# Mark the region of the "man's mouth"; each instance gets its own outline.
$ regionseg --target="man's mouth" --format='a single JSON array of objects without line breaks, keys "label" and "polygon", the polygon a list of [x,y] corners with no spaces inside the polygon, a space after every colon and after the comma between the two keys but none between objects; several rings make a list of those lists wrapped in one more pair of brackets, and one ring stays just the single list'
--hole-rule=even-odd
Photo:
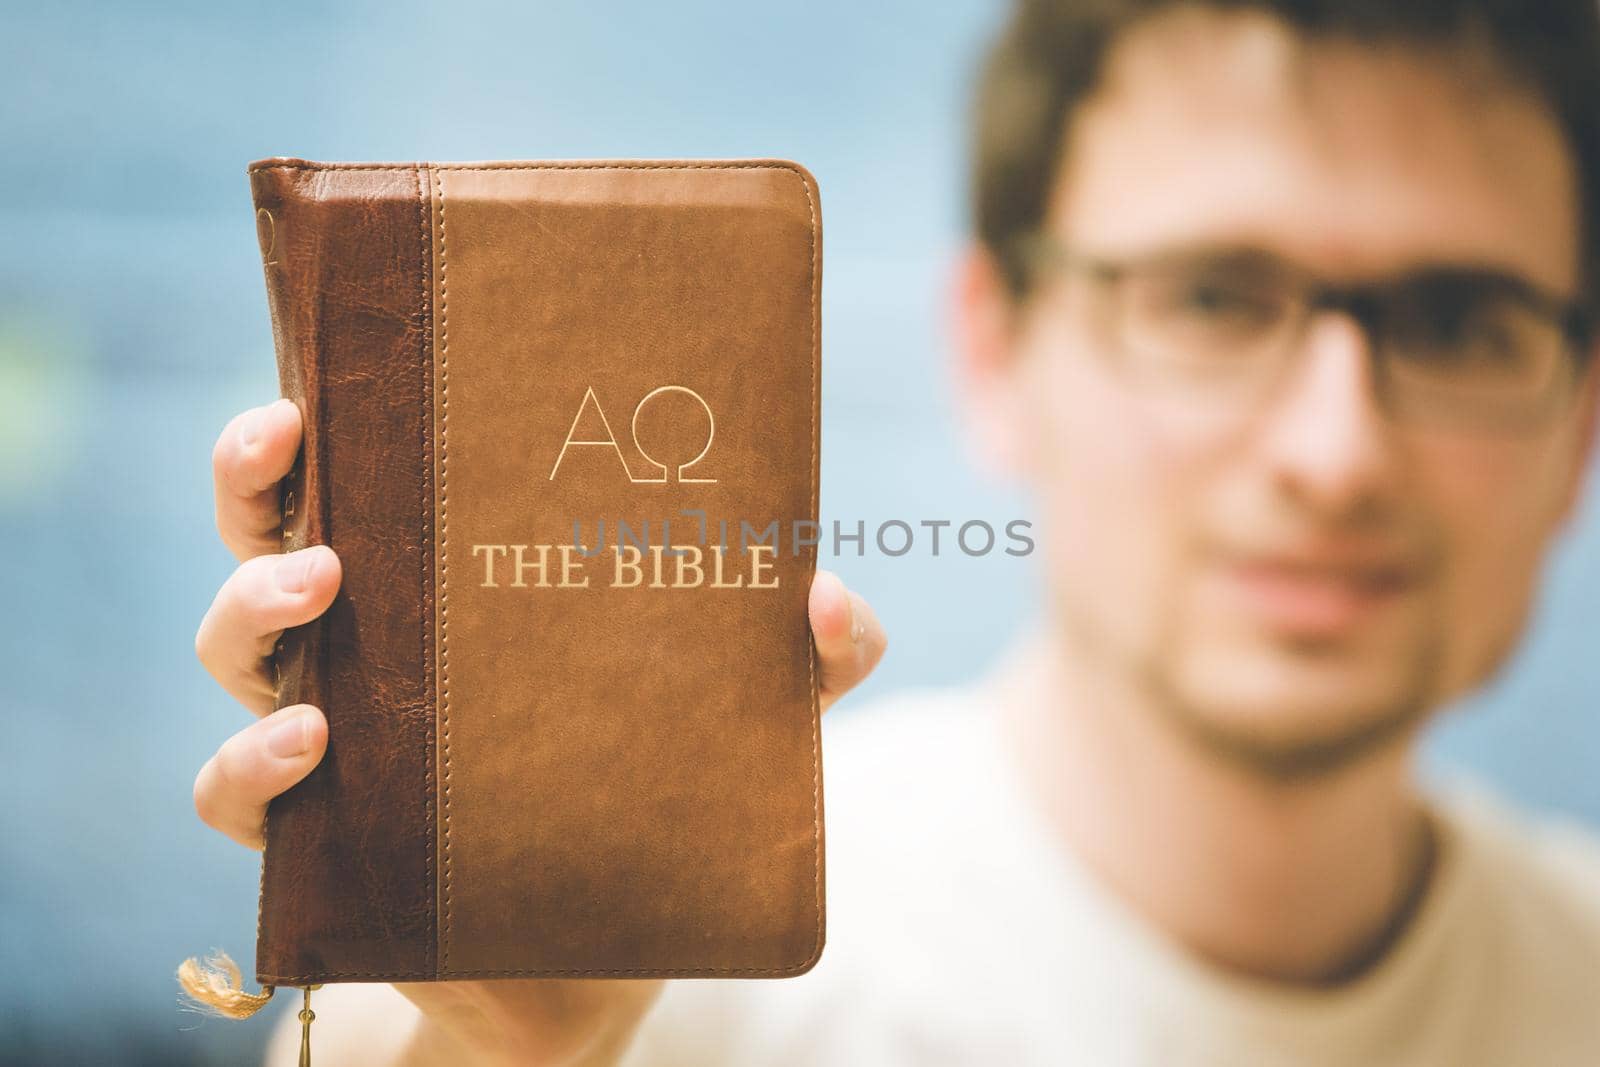
[{"label": "man's mouth", "polygon": [[1305,553],[1251,555],[1234,558],[1223,562],[1223,592],[1228,601],[1271,627],[1306,635],[1335,635],[1372,620],[1402,601],[1420,582],[1420,568],[1391,556]]}]

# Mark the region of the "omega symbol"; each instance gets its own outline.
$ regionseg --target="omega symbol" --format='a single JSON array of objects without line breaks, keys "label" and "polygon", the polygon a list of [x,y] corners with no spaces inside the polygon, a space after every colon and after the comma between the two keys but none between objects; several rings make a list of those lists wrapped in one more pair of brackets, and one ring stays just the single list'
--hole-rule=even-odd
[{"label": "omega symbol", "polygon": [[[668,482],[708,484],[715,483],[717,478],[686,477],[684,472],[701,461],[710,451],[715,432],[715,421],[711,407],[700,394],[682,385],[663,385],[646,394],[635,407],[630,424],[630,434],[634,448],[649,464],[660,472],[660,477],[638,477],[633,474],[618,443],[592,386],[588,387],[569,428],[564,444],[553,465],[548,480],[554,480],[570,447],[577,446],[609,447],[613,450],[630,482],[659,484]],[[693,399],[705,412],[705,437],[699,451],[686,461],[672,465],[662,462],[646,451],[639,439],[640,414],[654,401],[666,394],[682,394]],[[580,423],[591,406],[604,429],[604,438],[575,438]]]}]

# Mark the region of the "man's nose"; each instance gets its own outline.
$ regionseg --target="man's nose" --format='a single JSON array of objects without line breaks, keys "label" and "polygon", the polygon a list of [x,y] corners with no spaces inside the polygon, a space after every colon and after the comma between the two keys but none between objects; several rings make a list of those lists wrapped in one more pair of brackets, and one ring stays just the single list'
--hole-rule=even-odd
[{"label": "man's nose", "polygon": [[1283,491],[1327,519],[1346,519],[1369,508],[1393,485],[1395,459],[1391,424],[1380,405],[1371,337],[1364,326],[1346,311],[1322,310],[1314,314],[1301,341],[1301,351],[1284,389],[1271,406],[1258,446],[1264,449],[1273,477]]}]

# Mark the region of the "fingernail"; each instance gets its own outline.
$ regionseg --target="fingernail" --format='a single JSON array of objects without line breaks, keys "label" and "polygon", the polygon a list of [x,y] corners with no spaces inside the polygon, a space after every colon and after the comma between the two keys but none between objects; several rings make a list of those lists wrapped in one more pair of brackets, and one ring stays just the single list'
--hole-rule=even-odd
[{"label": "fingernail", "polygon": [[297,593],[303,591],[307,585],[316,554],[308,548],[284,555],[275,565],[275,577],[281,589],[286,592]]},{"label": "fingernail", "polygon": [[246,447],[252,446],[259,439],[266,420],[267,408],[259,408],[250,412],[241,422],[239,436],[241,444]]},{"label": "fingernail", "polygon": [[303,711],[296,713],[273,726],[268,733],[267,744],[268,751],[275,757],[285,759],[296,757],[305,753],[309,747],[306,716]]},{"label": "fingernail", "polygon": [[864,627],[859,616],[854,599],[847,593],[846,597],[851,617],[849,636],[851,643],[859,643],[864,631]]}]

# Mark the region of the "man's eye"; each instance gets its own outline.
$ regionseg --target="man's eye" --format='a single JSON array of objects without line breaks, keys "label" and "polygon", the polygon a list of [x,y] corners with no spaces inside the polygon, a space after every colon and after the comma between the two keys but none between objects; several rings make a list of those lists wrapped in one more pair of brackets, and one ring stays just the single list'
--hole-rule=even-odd
[{"label": "man's eye", "polygon": [[1180,294],[1181,306],[1189,310],[1204,312],[1222,312],[1235,311],[1251,306],[1251,302],[1243,295],[1218,286],[1196,286]]},{"label": "man's eye", "polygon": [[1456,389],[1467,388],[1536,390],[1545,387],[1561,365],[1565,342],[1558,327],[1540,318],[1510,308],[1487,305],[1456,314],[1450,309],[1439,309],[1393,339],[1393,354],[1401,366],[1412,375],[1423,375]]},{"label": "man's eye", "polygon": [[1274,302],[1259,293],[1237,285],[1202,281],[1173,286],[1165,303],[1170,314],[1203,320],[1241,324],[1270,321],[1275,315]]},{"label": "man's eye", "polygon": [[1417,354],[1444,364],[1488,366],[1515,362],[1519,357],[1524,330],[1519,330],[1520,323],[1514,314],[1497,314],[1494,308],[1472,306],[1463,303],[1434,308],[1427,313],[1418,315],[1413,331],[1421,340]]}]

